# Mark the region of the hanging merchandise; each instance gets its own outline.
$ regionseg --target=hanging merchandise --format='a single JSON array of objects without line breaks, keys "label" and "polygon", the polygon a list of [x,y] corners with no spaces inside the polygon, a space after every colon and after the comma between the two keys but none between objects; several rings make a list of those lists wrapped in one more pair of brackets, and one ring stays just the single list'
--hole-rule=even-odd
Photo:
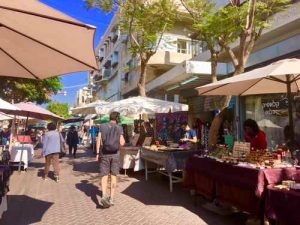
[{"label": "hanging merchandise", "polygon": [[201,129],[201,146],[204,147],[205,150],[208,150],[208,146],[209,148],[208,143],[209,135],[210,123],[208,122],[204,123],[206,124],[202,124]]}]

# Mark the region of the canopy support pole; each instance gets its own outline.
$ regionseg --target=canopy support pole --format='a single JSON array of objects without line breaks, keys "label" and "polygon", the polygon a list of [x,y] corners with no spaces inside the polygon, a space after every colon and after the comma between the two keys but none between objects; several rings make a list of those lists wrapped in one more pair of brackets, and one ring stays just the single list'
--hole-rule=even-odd
[{"label": "canopy support pole", "polygon": [[291,140],[294,140],[294,130],[293,113],[293,105],[292,107],[293,101],[291,89],[291,83],[290,76],[292,75],[286,75],[287,83],[287,89],[288,105],[288,111],[289,119],[289,123],[291,134]]},{"label": "canopy support pole", "polygon": [[29,113],[27,113],[27,116],[25,126],[24,132],[22,145],[21,149],[20,162],[19,160],[18,170],[19,174],[21,171],[21,166],[23,157],[24,147],[24,143],[25,139],[26,131],[28,125]]}]

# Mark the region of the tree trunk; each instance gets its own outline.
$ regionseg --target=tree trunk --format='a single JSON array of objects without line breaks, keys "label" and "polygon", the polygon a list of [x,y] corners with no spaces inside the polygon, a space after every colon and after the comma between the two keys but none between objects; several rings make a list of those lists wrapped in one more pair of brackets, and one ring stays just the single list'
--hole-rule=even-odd
[{"label": "tree trunk", "polygon": [[213,83],[217,81],[217,73],[218,57],[218,53],[215,52],[211,50],[211,75],[212,83]]},{"label": "tree trunk", "polygon": [[[233,96],[226,96],[222,107],[221,108],[221,113],[215,116],[212,122],[209,132],[209,136],[208,143],[209,147],[215,146],[216,145],[218,141],[219,131],[222,124],[224,120],[224,116],[227,109],[231,100],[231,97]],[[233,75],[234,76],[238,75],[244,72],[245,65],[242,62],[242,65],[237,66]]]},{"label": "tree trunk", "polygon": [[146,87],[145,89],[146,83],[146,68],[147,62],[145,60],[141,60],[141,65],[140,78],[138,83],[138,87],[139,95],[145,97],[146,97]]}]

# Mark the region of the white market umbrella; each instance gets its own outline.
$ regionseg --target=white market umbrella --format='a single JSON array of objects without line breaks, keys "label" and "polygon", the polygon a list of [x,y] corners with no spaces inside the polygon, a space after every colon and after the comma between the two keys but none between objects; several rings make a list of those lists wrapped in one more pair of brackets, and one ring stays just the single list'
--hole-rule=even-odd
[{"label": "white market umbrella", "polygon": [[8,115],[4,113],[0,113],[0,121],[8,120],[12,120],[15,118],[12,116]]},{"label": "white market umbrella", "polygon": [[257,122],[257,123],[259,127],[264,128],[282,128],[282,127],[276,124],[270,120],[268,119],[263,119]]},{"label": "white market umbrella", "polygon": [[74,114],[84,114],[82,115],[96,114],[96,107],[104,106],[104,105],[108,104],[108,102],[101,100],[97,100],[97,101],[90,103],[80,107],[78,107],[71,109],[73,115]]},{"label": "white market umbrella", "polygon": [[45,79],[51,77],[73,72],[94,70],[98,68],[95,57],[93,44],[95,27],[84,24],[36,0],[0,0],[0,72],[1,76],[15,77],[37,79]]},{"label": "white market umbrella", "polygon": [[12,104],[8,103],[10,102],[4,101],[4,100],[0,98],[0,111],[6,113],[12,114],[17,111],[20,111],[20,109],[16,106]]},{"label": "white market umbrella", "polygon": [[278,61],[266,66],[232,77],[213,83],[197,88],[199,95],[232,95],[241,96],[261,94],[283,93],[287,93],[288,99],[289,119],[289,123],[291,127],[293,127],[292,108],[292,92],[298,92],[300,85],[300,59],[293,58]]},{"label": "white market umbrella", "polygon": [[146,114],[165,113],[183,111],[188,111],[188,105],[167,101],[146,97],[137,96],[110,103],[102,107],[98,107],[96,108],[97,114],[99,114],[104,115],[109,114],[114,111],[119,112],[121,115],[126,116],[136,117],[140,115],[141,114]]}]

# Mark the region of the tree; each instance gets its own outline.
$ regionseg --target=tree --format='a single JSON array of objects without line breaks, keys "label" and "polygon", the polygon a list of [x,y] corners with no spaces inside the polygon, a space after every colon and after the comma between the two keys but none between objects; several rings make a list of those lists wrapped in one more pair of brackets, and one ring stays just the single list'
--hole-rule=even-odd
[{"label": "tree", "polygon": [[50,96],[56,93],[63,88],[60,78],[56,77],[43,80],[35,80],[31,79],[19,78],[1,77],[0,88],[2,90],[0,93],[1,98],[7,101],[16,103],[24,101],[28,101],[35,102],[39,104],[47,103],[51,101]]},{"label": "tree", "polygon": [[52,101],[47,107],[48,110],[57,115],[62,116],[60,117],[66,118],[70,117],[69,111],[70,109],[70,107],[68,103],[64,103],[54,102]]},{"label": "tree", "polygon": [[87,0],[89,6],[101,8],[106,11],[110,11],[118,7],[119,20],[119,24],[122,32],[128,34],[130,44],[129,49],[134,57],[136,57],[140,63],[140,76],[138,84],[139,95],[146,96],[145,84],[146,86],[147,65],[150,59],[157,51],[164,33],[172,28],[176,20],[177,5],[171,0],[154,0],[156,1],[148,0],[128,0],[124,1],[102,0]]},{"label": "tree", "polygon": [[[216,73],[217,63],[220,52],[224,50],[229,56],[235,69],[233,76],[243,73],[248,60],[252,52],[256,42],[260,37],[264,29],[268,27],[271,20],[274,14],[284,10],[289,6],[290,0],[249,0],[242,3],[238,0],[231,0],[227,6],[219,9],[212,14],[210,1],[200,0],[181,0],[183,4],[193,18],[195,30],[199,32],[199,35],[202,41],[206,42],[211,53],[212,69],[212,81],[216,82]],[[212,123],[209,135],[209,144],[213,145],[217,143],[218,132],[222,122],[224,113],[221,113],[215,117]],[[226,96],[226,99],[221,110],[225,110],[230,102],[231,96]],[[239,44],[236,50],[229,45],[237,41]]]}]

